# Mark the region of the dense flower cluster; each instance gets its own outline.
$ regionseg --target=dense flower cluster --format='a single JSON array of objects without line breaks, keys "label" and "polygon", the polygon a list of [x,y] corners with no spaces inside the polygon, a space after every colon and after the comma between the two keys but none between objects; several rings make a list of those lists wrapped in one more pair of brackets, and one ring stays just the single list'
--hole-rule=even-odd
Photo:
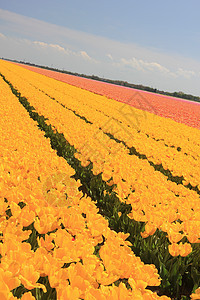
[{"label": "dense flower cluster", "polygon": [[79,114],[100,128],[105,132],[111,134],[117,139],[123,141],[129,148],[134,147],[138,153],[145,155],[151,162],[157,165],[162,164],[164,169],[169,169],[173,176],[183,176],[185,186],[189,183],[194,187],[197,186],[200,188],[199,176],[200,172],[200,131],[181,124],[178,124],[171,120],[157,117],[153,114],[147,113],[137,109],[130,108],[130,106],[119,103],[101,96],[95,95],[87,91],[70,86],[66,89],[66,84],[62,82],[56,82],[41,75],[39,83],[37,74],[34,80],[34,73],[31,77],[28,82],[33,84],[37,79],[37,88],[59,101],[63,105]]},{"label": "dense flower cluster", "polygon": [[[92,94],[75,87],[69,86],[65,89],[65,84],[18,67],[7,63],[5,68],[2,62],[2,69],[7,78],[25,95],[38,112],[48,118],[48,122],[54,126],[58,131],[63,133],[67,141],[77,149],[76,157],[81,161],[82,166],[86,167],[91,161],[93,165],[93,175],[102,173],[102,177],[109,185],[116,184],[115,191],[122,202],[131,203],[132,209],[129,218],[146,223],[145,231],[140,234],[145,238],[155,233],[157,229],[167,233],[170,244],[169,251],[171,255],[178,255],[185,256],[193,251],[191,245],[178,243],[186,236],[189,243],[200,243],[200,233],[198,228],[200,207],[199,196],[197,192],[186,188],[183,184],[178,185],[170,180],[160,172],[156,172],[147,159],[141,160],[135,155],[130,155],[123,143],[118,143],[103,132],[108,127],[109,131],[124,140],[131,146],[136,142],[137,149],[151,157],[157,163],[162,162],[164,169],[168,168],[190,180],[191,185],[199,186],[198,174],[200,173],[199,154],[199,130],[147,113],[132,108],[132,114],[137,114],[139,129],[134,131],[134,126],[129,119],[123,120],[124,111],[129,112],[129,107],[101,96]],[[92,125],[74,114],[73,110],[92,121]],[[134,133],[132,139],[128,140],[127,130]],[[124,128],[119,133],[115,124]],[[179,140],[181,147],[181,151],[177,151],[178,145]],[[116,121],[109,126],[109,115],[111,121]],[[180,142],[182,132],[184,141]],[[161,132],[161,123],[165,131]],[[167,147],[165,143],[169,143],[171,147]],[[157,125],[158,131],[154,131]],[[175,159],[170,159],[171,155]]]},{"label": "dense flower cluster", "polygon": [[[129,236],[121,232],[117,233],[109,229],[107,220],[99,214],[95,204],[89,197],[85,197],[79,190],[80,182],[72,178],[74,171],[63,158],[57,156],[56,152],[52,150],[49,141],[30,118],[26,110],[22,107],[5,82],[0,78],[1,95],[0,104],[0,132],[1,136],[0,149],[0,251],[1,258],[0,267],[0,299],[19,299],[10,293],[22,285],[25,290],[21,300],[32,300],[36,298],[29,292],[36,288],[46,293],[48,287],[39,282],[41,278],[48,277],[50,287],[55,289],[57,293],[57,299],[63,300],[72,299],[100,299],[104,300],[127,299],[170,299],[165,296],[160,297],[148,289],[147,286],[157,286],[161,283],[155,265],[144,264],[130,249],[130,243],[125,239]],[[24,81],[24,87],[20,91],[29,97],[29,101],[35,105],[37,101],[42,104],[43,98],[38,99],[36,94],[31,96],[31,86]],[[12,74],[7,71],[7,63],[1,62],[1,72],[11,76]],[[16,87],[22,83],[19,75],[19,82],[13,82]],[[53,112],[59,122],[59,115],[54,108]],[[42,106],[36,105],[37,110],[43,112]],[[63,118],[58,126],[62,130]],[[128,289],[122,279],[131,287]],[[113,283],[121,281],[118,286]],[[49,109],[53,108],[49,101]],[[72,128],[68,128],[69,135]]]},{"label": "dense flower cluster", "polygon": [[145,111],[151,112],[163,117],[169,118],[177,122],[183,123],[189,126],[196,128],[200,128],[200,107],[199,103],[189,101],[178,98],[170,97],[165,95],[161,95],[130,88],[120,86],[111,84],[88,79],[80,77],[47,70],[46,69],[34,67],[22,64],[20,64],[22,67],[55,79],[81,88],[92,92],[97,94],[106,96],[107,98],[114,99]]}]

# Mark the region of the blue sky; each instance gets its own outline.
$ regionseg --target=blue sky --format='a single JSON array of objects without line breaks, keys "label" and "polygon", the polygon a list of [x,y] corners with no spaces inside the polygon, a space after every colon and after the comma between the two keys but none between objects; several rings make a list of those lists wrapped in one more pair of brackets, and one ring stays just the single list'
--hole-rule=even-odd
[{"label": "blue sky", "polygon": [[181,91],[200,96],[200,20],[199,16],[200,6],[200,0],[170,0],[166,1],[158,0],[142,0],[138,1],[132,0],[121,1],[115,0],[105,1],[87,0],[83,1],[79,0],[70,1],[59,0],[55,1],[49,0],[32,1],[18,0],[12,0],[4,1],[0,0],[0,57],[22,60],[63,69],[79,73],[92,74],[107,78],[125,80],[133,83],[146,85],[166,91]]}]

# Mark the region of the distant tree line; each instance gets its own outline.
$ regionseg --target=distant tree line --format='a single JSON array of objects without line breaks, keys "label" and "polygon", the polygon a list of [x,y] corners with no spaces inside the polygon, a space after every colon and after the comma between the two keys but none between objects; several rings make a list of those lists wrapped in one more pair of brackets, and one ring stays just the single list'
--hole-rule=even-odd
[{"label": "distant tree line", "polygon": [[2,59],[10,61],[28,65],[54,71],[63,73],[67,74],[86,78],[94,80],[100,81],[117,85],[136,89],[151,92],[170,96],[189,100],[200,102],[200,97],[189,94],[186,94],[180,91],[178,92],[169,92],[161,91],[155,88],[150,87],[139,84],[135,84],[120,80],[113,80],[99,77],[95,75],[89,75],[76,73],[51,67],[38,65],[37,64],[21,61],[14,60],[2,58]]}]

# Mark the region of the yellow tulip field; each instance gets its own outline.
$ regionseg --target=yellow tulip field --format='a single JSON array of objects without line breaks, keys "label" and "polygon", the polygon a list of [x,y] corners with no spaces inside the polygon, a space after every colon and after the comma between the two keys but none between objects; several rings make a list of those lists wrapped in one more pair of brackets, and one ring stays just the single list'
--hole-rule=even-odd
[{"label": "yellow tulip field", "polygon": [[84,299],[89,300],[162,299],[200,299],[200,130],[158,115],[144,110],[117,101],[107,97],[29,70],[8,61],[0,60],[0,197],[0,300],[8,299],[37,300],[69,300]]}]

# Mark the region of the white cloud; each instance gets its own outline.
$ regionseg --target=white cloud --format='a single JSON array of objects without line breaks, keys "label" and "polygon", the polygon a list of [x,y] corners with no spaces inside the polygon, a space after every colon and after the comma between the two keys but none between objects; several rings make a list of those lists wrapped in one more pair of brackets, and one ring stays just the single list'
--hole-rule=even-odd
[{"label": "white cloud", "polygon": [[170,72],[169,69],[156,62],[147,62],[141,59],[138,59],[134,57],[130,59],[121,58],[121,63],[127,66],[133,67],[139,71],[144,71],[142,72],[149,71],[157,71],[165,73],[169,73]]},{"label": "white cloud", "polygon": [[105,55],[109,58],[111,58],[109,59],[113,61],[113,58],[111,54],[109,54]]},{"label": "white cloud", "polygon": [[0,38],[6,38],[6,36],[4,34],[0,33]]},{"label": "white cloud", "polygon": [[39,41],[35,41],[32,43],[40,46],[43,47],[49,47],[55,49],[59,51],[61,51],[68,52],[65,50],[66,49],[57,44],[50,44],[43,42]]},{"label": "white cloud", "polygon": [[36,41],[33,42],[33,43],[38,45],[44,47],[48,46],[48,44],[44,42]]},{"label": "white cloud", "polygon": [[197,74],[193,71],[189,70],[185,70],[181,68],[179,68],[177,72],[176,72],[178,76],[182,76],[188,79],[191,78],[191,77],[196,75]]},{"label": "white cloud", "polygon": [[80,51],[80,55],[85,59],[87,60],[91,60],[92,58],[88,55],[86,51]]},{"label": "white cloud", "polygon": [[[94,74],[101,77],[124,80],[145,85],[153,86],[159,89],[167,90],[171,91],[176,90],[181,90],[200,95],[199,81],[200,75],[200,62],[191,58],[187,58],[177,54],[172,54],[165,53],[157,49],[147,48],[131,43],[125,43],[67,28],[24,16],[0,9],[1,30],[4,34],[0,34],[1,41],[0,56],[2,57],[27,61],[44,65],[53,65],[59,68],[75,72],[87,74]],[[1,38],[5,35],[7,38]]]},{"label": "white cloud", "polygon": [[93,58],[94,57],[89,56],[87,52],[82,50],[82,51],[72,53],[76,56],[78,56],[84,59],[84,61],[88,63],[88,62],[96,64],[98,64],[100,61]]},{"label": "white cloud", "polygon": [[68,50],[70,49],[65,49],[65,48],[57,44],[53,44],[40,41],[34,41],[33,44],[39,46],[41,48],[54,49],[60,52],[62,52],[68,55],[72,55],[74,56],[83,58],[84,60],[91,61],[96,61],[91,57],[89,56],[87,52],[82,50],[83,51],[77,51],[79,52]]},{"label": "white cloud", "polygon": [[156,62],[148,62],[141,60],[143,59],[138,59],[134,57],[130,59],[121,58],[120,62],[122,62],[118,64],[118,66],[122,65],[131,67],[139,71],[146,72],[159,72],[169,76],[173,78],[182,77],[189,79],[190,78],[193,76],[197,75],[196,74],[194,71],[190,70],[185,70],[182,68],[178,68],[177,70],[173,71],[160,64]]},{"label": "white cloud", "polygon": [[65,48],[61,47],[60,45],[54,44],[49,44],[49,46],[59,51],[63,51],[66,52]]}]

